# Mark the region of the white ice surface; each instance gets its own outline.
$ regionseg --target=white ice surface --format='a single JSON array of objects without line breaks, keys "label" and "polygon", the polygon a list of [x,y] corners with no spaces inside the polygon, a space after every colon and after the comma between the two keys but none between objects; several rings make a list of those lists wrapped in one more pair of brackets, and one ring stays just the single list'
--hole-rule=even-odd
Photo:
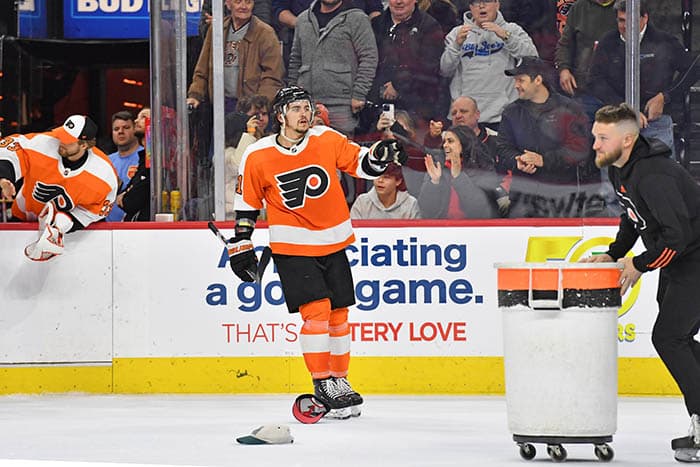
[{"label": "white ice surface", "polygon": [[[367,396],[362,416],[345,421],[325,419],[314,425],[302,425],[292,418],[290,407],[294,397],[290,395],[253,396],[185,395],[111,395],[101,396],[73,394],[44,396],[0,396],[0,465],[29,467],[131,464],[217,466],[331,467],[520,466],[552,465],[544,445],[536,443],[537,455],[531,462],[521,459],[507,427],[505,398],[499,397]],[[611,444],[616,454],[611,466],[646,466],[677,465],[670,449],[670,439],[685,434],[689,422],[680,398],[619,398],[618,429]],[[258,426],[273,423],[288,424],[296,441],[289,445],[238,445],[235,440]],[[569,444],[567,463],[590,465],[597,462],[592,445]]]}]

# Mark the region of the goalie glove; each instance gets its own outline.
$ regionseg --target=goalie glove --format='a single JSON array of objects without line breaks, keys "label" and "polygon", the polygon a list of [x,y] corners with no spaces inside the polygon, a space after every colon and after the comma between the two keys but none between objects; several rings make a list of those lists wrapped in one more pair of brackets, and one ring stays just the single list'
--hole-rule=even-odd
[{"label": "goalie glove", "polygon": [[387,139],[374,143],[369,150],[369,161],[373,166],[378,167],[383,171],[389,163],[393,162],[399,165],[403,165],[407,160],[408,156],[400,142],[395,139]]},{"label": "goalie glove", "polygon": [[231,269],[243,282],[256,282],[258,275],[258,263],[253,244],[250,239],[234,237],[227,242],[227,247]]},{"label": "goalie glove", "polygon": [[[39,236],[38,240],[26,246],[23,254],[33,261],[47,261],[63,253],[64,246],[63,242],[64,230],[56,221],[58,216],[69,217],[62,213],[56,213],[53,203],[49,202],[44,207],[38,217],[39,227]],[[72,222],[68,217],[68,222]]]}]

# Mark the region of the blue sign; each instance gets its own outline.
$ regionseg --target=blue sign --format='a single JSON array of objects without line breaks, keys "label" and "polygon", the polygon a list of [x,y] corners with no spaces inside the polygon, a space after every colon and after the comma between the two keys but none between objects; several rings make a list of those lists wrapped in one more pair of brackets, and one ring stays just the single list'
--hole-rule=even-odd
[{"label": "blue sign", "polygon": [[18,37],[25,38],[42,39],[47,37],[47,23],[46,0],[20,0],[18,7],[19,28]]},{"label": "blue sign", "polygon": [[[150,0],[64,0],[64,38],[69,39],[148,39],[150,34],[149,9]],[[198,22],[200,18],[201,0],[162,0],[162,18],[174,22],[179,12],[173,6],[184,4],[187,12],[187,36],[197,35]]]}]

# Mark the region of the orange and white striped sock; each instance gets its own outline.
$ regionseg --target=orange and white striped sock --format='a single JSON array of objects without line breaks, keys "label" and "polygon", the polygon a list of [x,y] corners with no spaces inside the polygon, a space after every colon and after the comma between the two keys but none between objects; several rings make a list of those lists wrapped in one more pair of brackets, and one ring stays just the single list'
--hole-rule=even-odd
[{"label": "orange and white striped sock", "polygon": [[331,375],[330,364],[330,349],[329,320],[331,313],[330,306],[330,300],[326,298],[299,306],[300,313],[304,323],[301,330],[300,337],[300,343],[306,366],[310,373],[313,379],[322,379],[327,378]]},{"label": "orange and white striped sock", "polygon": [[350,357],[350,346],[351,342],[350,327],[348,321],[348,308],[340,308],[331,310],[329,324],[330,346],[330,375],[336,377],[346,377],[348,373]]}]

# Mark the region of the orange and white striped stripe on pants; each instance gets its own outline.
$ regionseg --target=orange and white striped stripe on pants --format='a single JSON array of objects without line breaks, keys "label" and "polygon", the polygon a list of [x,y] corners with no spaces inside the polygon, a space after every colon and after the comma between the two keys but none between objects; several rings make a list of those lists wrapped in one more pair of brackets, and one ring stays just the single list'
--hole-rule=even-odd
[{"label": "orange and white striped stripe on pants", "polygon": [[302,305],[298,308],[304,322],[300,335],[300,342],[306,366],[314,379],[324,379],[330,376],[339,377],[347,376],[348,372],[350,356],[350,330],[348,322],[348,308],[331,309],[330,299],[322,299]]}]

